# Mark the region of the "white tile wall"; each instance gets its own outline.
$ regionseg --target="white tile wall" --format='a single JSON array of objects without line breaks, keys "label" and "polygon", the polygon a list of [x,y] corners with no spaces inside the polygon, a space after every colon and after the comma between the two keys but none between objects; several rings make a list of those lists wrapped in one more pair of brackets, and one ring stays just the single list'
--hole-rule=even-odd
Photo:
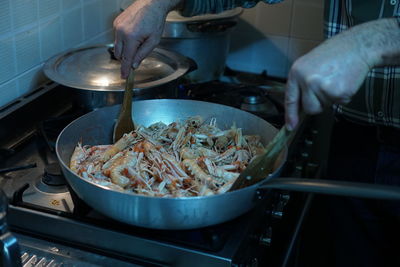
[{"label": "white tile wall", "polygon": [[320,41],[310,40],[306,39],[292,38],[290,40],[288,54],[288,60],[289,66],[300,56],[305,54],[311,50],[320,43]]},{"label": "white tile wall", "polygon": [[101,8],[101,16],[99,28],[100,26],[101,30],[101,31],[105,31],[111,28],[113,24],[113,21],[115,17],[115,13],[110,13],[110,10],[119,10],[121,4],[119,2],[115,1],[105,0],[101,0],[99,4]]},{"label": "white tile wall", "polygon": [[8,32],[11,31],[11,14],[10,10],[11,8],[10,4],[10,0],[3,0],[1,1],[0,2],[0,34],[3,34]]},{"label": "white tile wall", "polygon": [[95,2],[84,3],[83,9],[84,27],[84,39],[88,39],[92,38],[98,34],[100,33],[101,29],[100,25],[102,25],[101,20],[101,15],[102,9],[101,11],[100,1],[93,1]]},{"label": "white tile wall", "polygon": [[47,80],[42,71],[43,63],[52,56],[71,48],[91,43],[108,43],[113,41],[112,21],[119,12],[120,0],[0,0],[0,107],[36,88]]},{"label": "white tile wall", "polygon": [[0,40],[0,84],[8,80],[9,80],[16,75],[16,61],[14,55],[14,49],[15,47],[13,38],[9,37],[2,40]]},{"label": "white tile wall", "polygon": [[15,42],[17,70],[18,73],[22,73],[33,67],[41,61],[40,52],[39,31],[39,27],[34,28],[20,33],[15,36]]},{"label": "white tile wall", "polygon": [[3,103],[8,103],[15,99],[19,96],[18,86],[17,85],[17,81],[15,80],[11,80],[11,81],[4,83],[0,84],[0,98]]},{"label": "white tile wall", "polygon": [[16,29],[20,27],[29,25],[35,22],[37,22],[38,18],[38,0],[13,0],[11,1],[12,13],[13,23],[14,29]]},{"label": "white tile wall", "polygon": [[40,19],[42,19],[48,16],[50,16],[59,12],[61,4],[61,1],[59,0],[40,0],[38,1],[39,5],[39,10],[38,14]]},{"label": "white tile wall", "polygon": [[79,7],[81,0],[62,0],[62,8],[63,10],[67,10],[75,7]]},{"label": "white tile wall", "polygon": [[42,84],[46,81],[46,78],[44,74],[41,70],[43,64],[41,64],[26,72],[19,77],[17,81],[18,83],[18,89],[19,95],[22,95],[29,92],[31,90],[37,89],[37,85]]},{"label": "white tile wall", "polygon": [[294,2],[293,8],[293,14],[291,22],[291,36],[293,37],[310,40],[321,40],[323,37],[323,8],[322,1],[314,0],[302,0]]},{"label": "white tile wall", "polygon": [[[234,69],[238,69],[256,73],[260,73],[265,70],[267,65],[269,66],[267,70],[269,75],[277,76],[281,76],[281,74],[286,72],[288,61],[287,55],[289,40],[287,37],[275,35],[260,36],[256,37],[252,32],[232,36],[232,42],[231,51],[227,63],[228,66]],[[234,39],[239,38],[243,41],[237,40]],[[237,46],[236,44],[241,44]]]},{"label": "white tile wall", "polygon": [[60,17],[55,17],[51,19],[46,21],[39,25],[40,33],[40,37],[41,59],[45,60],[63,51],[63,41],[61,19]]},{"label": "white tile wall", "polygon": [[285,78],[293,62],[300,56],[309,51],[323,40],[323,1],[319,0],[286,0],[281,3],[273,5],[269,5],[264,3],[260,3],[254,8],[246,10],[241,14],[238,25],[232,35],[231,48],[227,61],[227,65],[232,68],[239,70],[257,73],[265,71],[270,75]]},{"label": "white tile wall", "polygon": [[76,46],[83,41],[83,29],[82,14],[82,10],[79,8],[74,8],[76,9],[69,10],[65,12],[62,16],[62,21],[63,43],[63,48],[66,49],[71,48]]},{"label": "white tile wall", "polygon": [[286,0],[278,4],[270,5],[259,3],[256,10],[256,22],[255,26],[260,29],[260,31],[266,35],[274,35],[287,36],[290,34],[291,26],[291,20],[292,14],[293,4],[296,0]]}]

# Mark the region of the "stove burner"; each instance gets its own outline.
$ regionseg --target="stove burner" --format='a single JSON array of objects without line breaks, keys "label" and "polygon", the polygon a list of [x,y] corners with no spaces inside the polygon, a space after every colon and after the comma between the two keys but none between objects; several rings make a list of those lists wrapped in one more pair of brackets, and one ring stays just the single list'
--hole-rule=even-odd
[{"label": "stove burner", "polygon": [[44,170],[44,174],[42,178],[42,181],[46,184],[50,186],[64,186],[66,185],[66,181],[63,175],[62,175],[60,167],[58,163],[50,163],[45,166]]},{"label": "stove burner", "polygon": [[262,114],[266,116],[270,116],[274,114],[278,114],[278,111],[275,105],[275,104],[268,100],[268,98],[260,92],[249,91],[245,91],[240,93],[241,97],[241,100],[240,109],[250,112],[256,113],[257,115]]}]

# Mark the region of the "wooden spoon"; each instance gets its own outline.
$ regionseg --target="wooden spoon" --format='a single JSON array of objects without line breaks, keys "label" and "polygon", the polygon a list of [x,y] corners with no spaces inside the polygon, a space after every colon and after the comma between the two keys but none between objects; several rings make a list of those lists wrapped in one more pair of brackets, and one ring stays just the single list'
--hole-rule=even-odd
[{"label": "wooden spoon", "polygon": [[133,131],[135,127],[132,117],[132,103],[134,84],[134,69],[131,68],[129,75],[126,81],[125,89],[124,94],[123,103],[122,103],[118,119],[114,125],[113,138],[114,143],[120,139],[124,134]]},{"label": "wooden spoon", "polygon": [[[266,179],[273,170],[276,161],[280,154],[287,144],[289,144],[295,135],[299,126],[295,130],[289,131],[284,125],[267,146],[264,153],[255,158],[240,175],[233,184],[229,190],[232,191],[252,185],[264,179]],[[298,125],[301,125],[303,121],[305,116],[301,113],[300,118]]]}]

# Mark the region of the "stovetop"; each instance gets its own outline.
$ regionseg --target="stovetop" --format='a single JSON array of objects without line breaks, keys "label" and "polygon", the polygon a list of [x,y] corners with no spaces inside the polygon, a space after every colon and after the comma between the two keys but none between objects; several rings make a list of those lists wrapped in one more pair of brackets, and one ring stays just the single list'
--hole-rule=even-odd
[{"label": "stovetop", "polygon": [[204,101],[217,103],[238,108],[254,114],[264,119],[275,126],[279,128],[284,124],[284,94],[282,91],[278,91],[272,86],[259,86],[226,82],[214,81],[215,82],[210,82],[198,84],[182,85],[180,89],[181,91],[180,98],[185,98]]},{"label": "stovetop", "polygon": [[[184,265],[203,266],[209,264],[229,266],[267,257],[270,253],[263,245],[269,246],[271,225],[280,211],[276,212],[277,207],[282,210],[282,194],[270,191],[268,196],[259,200],[257,206],[250,212],[234,220],[218,225],[200,229],[180,231],[170,231],[146,229],[117,222],[93,210],[78,198],[62,176],[54,151],[55,141],[60,131],[70,122],[84,113],[74,107],[68,89],[50,82],[32,94],[16,102],[0,111],[0,128],[8,130],[0,132],[0,185],[10,201],[8,221],[12,230],[26,243],[33,242],[28,238],[38,238],[97,255],[101,255],[107,259],[144,265]],[[253,85],[241,85],[217,81],[206,84],[186,85],[180,87],[180,97],[219,103],[244,109],[260,116],[279,127],[283,124],[282,95]],[[288,167],[285,172],[293,172]],[[96,264],[96,256],[91,263]],[[28,252],[26,244],[24,252]]]}]

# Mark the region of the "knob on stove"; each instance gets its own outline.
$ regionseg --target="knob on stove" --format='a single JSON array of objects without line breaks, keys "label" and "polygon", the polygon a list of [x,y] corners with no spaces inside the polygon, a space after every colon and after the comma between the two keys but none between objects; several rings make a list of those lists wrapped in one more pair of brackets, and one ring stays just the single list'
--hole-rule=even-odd
[{"label": "knob on stove", "polygon": [[44,169],[44,174],[42,178],[42,180],[45,184],[53,186],[59,186],[66,185],[66,181],[63,175],[62,174],[60,167],[58,163],[51,163],[47,165],[46,165]]}]

